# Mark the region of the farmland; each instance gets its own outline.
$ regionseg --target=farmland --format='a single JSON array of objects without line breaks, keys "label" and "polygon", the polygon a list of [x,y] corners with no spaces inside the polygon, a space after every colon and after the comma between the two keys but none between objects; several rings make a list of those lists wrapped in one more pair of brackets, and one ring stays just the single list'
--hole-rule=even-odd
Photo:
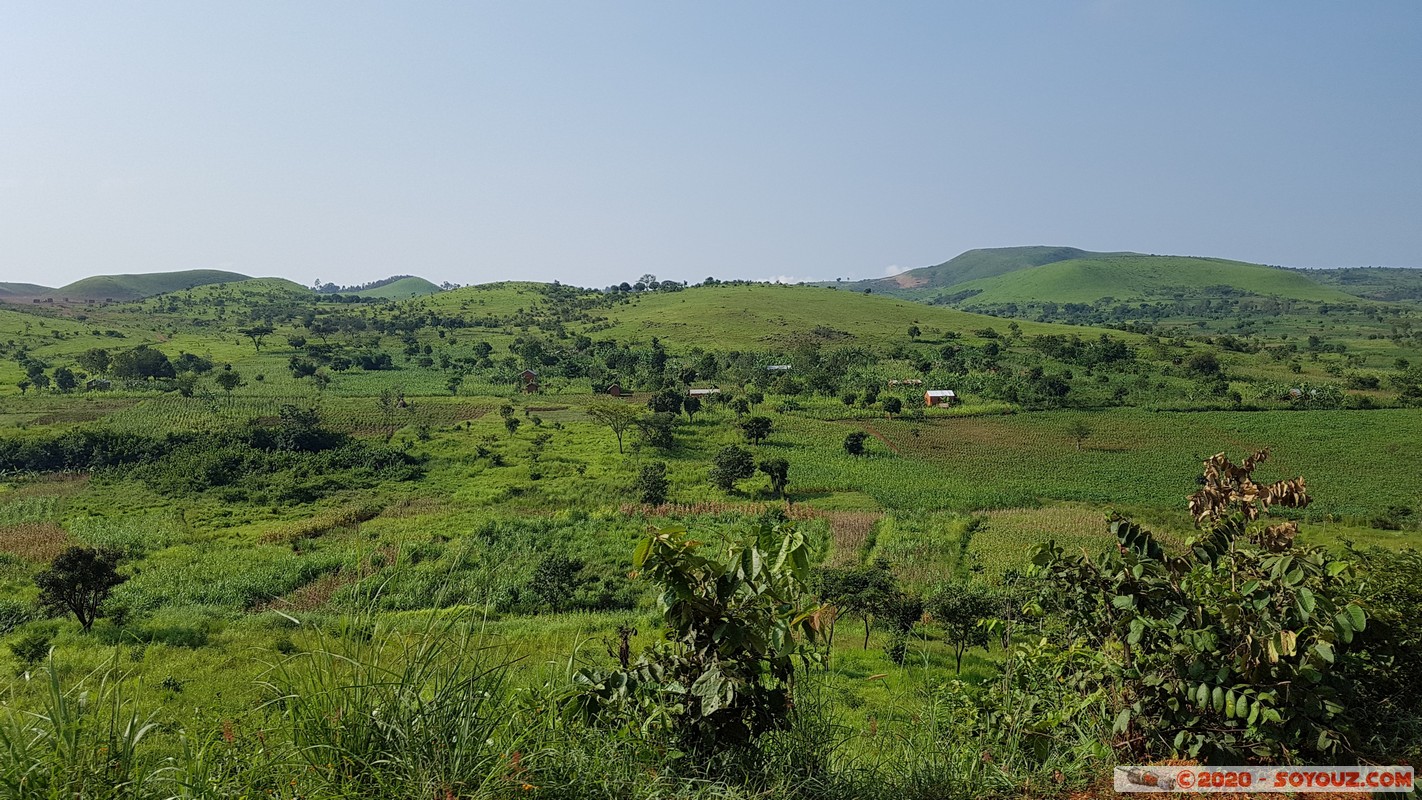
[{"label": "farmland", "polygon": [[[1000,740],[981,722],[1016,694],[997,692],[1021,665],[1068,674],[1097,647],[1069,639],[1063,610],[1039,606],[1031,549],[1052,539],[1068,552],[1116,552],[1107,513],[1123,514],[1152,529],[1174,557],[1196,531],[1185,499],[1199,489],[1204,459],[1272,448],[1256,477],[1264,484],[1304,475],[1311,504],[1270,510],[1271,523],[1298,522],[1300,540],[1352,558],[1349,542],[1389,560],[1422,538],[1422,412],[1413,401],[1422,351],[1408,334],[1376,338],[1377,310],[1352,311],[1347,336],[1297,315],[1274,322],[1320,341],[1275,359],[1266,336],[1235,332],[1250,347],[1224,347],[1213,332],[1162,334],[1003,318],[824,288],[737,283],[604,292],[529,283],[493,284],[390,300],[325,297],[285,281],[248,279],[119,302],[0,306],[0,628],[7,732],[34,743],[34,763],[57,764],[30,711],[83,691],[106,692],[117,708],[156,724],[123,768],[147,770],[152,792],[175,791],[177,776],[210,775],[207,796],[357,796],[365,789],[348,764],[308,759],[338,710],[321,704],[383,670],[422,688],[401,700],[352,694],[349,707],[406,713],[416,698],[446,698],[480,736],[457,767],[420,767],[474,781],[449,796],[745,796],[790,792],[795,773],[776,754],[820,728],[830,797],[966,786],[1007,794],[1045,785],[1070,791],[1118,756],[1105,688],[1039,699],[1075,723],[1038,756],[1026,740]],[[649,530],[678,526],[716,554],[795,529],[816,592],[841,610],[795,687],[805,718],[765,739],[763,774],[698,779],[651,726],[566,720],[579,669],[603,674],[666,641],[661,591],[633,559]],[[73,546],[115,553],[121,578],[92,627],[40,603],[42,574]],[[947,599],[963,587],[988,593],[997,619],[1020,633],[954,633]],[[434,784],[342,739],[394,796]],[[875,606],[831,592],[845,574],[887,582]],[[1357,752],[1416,753],[1376,732]],[[925,409],[926,388],[955,388],[959,403]],[[440,694],[453,681],[477,687],[479,700]],[[1003,767],[984,773],[984,748],[1001,748]],[[691,386],[720,389],[694,405],[683,399]],[[899,625],[886,598],[911,606]],[[774,463],[784,460],[787,483],[777,492]],[[413,713],[401,725],[436,724]]]}]

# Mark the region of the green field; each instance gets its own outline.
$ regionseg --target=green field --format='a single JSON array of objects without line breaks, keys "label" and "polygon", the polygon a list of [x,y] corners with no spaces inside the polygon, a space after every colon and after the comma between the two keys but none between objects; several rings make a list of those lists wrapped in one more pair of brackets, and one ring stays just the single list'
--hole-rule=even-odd
[{"label": "green field", "polygon": [[[615,669],[620,628],[632,653],[652,652],[663,634],[658,588],[634,572],[633,551],[651,528],[682,524],[713,553],[756,534],[768,514],[803,534],[812,568],[869,569],[882,560],[902,592],[931,600],[946,582],[1010,593],[1036,545],[1053,538],[1070,552],[1115,552],[1105,514],[1123,512],[1156,531],[1175,554],[1193,531],[1185,503],[1208,456],[1273,448],[1260,480],[1305,476],[1313,503],[1270,518],[1300,522],[1302,540],[1350,555],[1349,543],[1396,553],[1422,542],[1422,410],[1409,404],[1411,339],[1367,337],[1384,323],[1358,309],[1315,327],[1321,346],[1282,358],[1205,339],[1008,319],[829,288],[736,284],[610,294],[524,282],[469,287],[403,300],[335,301],[278,278],[196,287],[130,302],[0,307],[0,654],[6,736],[37,743],[0,761],[104,769],[97,738],[65,757],[32,712],[83,692],[155,724],[128,763],[151,765],[153,793],[178,793],[175,775],[207,782],[207,796],[401,797],[444,786],[383,760],[351,772],[338,760],[308,760],[304,741],[376,749],[340,720],[395,714],[391,737],[436,723],[413,712],[461,674],[460,717],[481,726],[454,772],[481,777],[448,796],[938,796],[957,786],[1003,796],[1083,790],[1115,759],[1106,695],[1073,690],[1032,700],[1061,718],[1023,717],[1059,733],[1048,740],[1003,737],[987,723],[1016,664],[1059,669],[1094,648],[1062,642],[1052,614],[1016,621],[1028,632],[970,648],[959,672],[950,629],[930,612],[896,633],[881,612],[858,617],[847,606],[823,661],[798,679],[795,726],[766,740],[751,777],[698,777],[650,728],[585,726],[560,713],[578,669]],[[70,546],[113,548],[124,577],[90,632],[71,616],[37,609],[38,577]],[[759,470],[722,489],[710,479],[718,455],[732,446],[789,469],[783,496]],[[658,419],[647,403],[713,384],[723,395]],[[801,784],[786,752],[814,752],[834,785]],[[602,402],[622,406],[638,418],[622,441],[592,413]],[[1328,405],[1268,396],[1280,382],[1330,388]],[[643,503],[644,471],[665,464],[665,498]],[[954,386],[959,404],[925,409],[922,391]],[[752,444],[740,423],[765,416],[770,434]],[[567,570],[557,591],[540,591],[555,567]],[[1004,765],[985,772],[981,753],[991,746]],[[846,452],[846,436],[865,433],[863,454]],[[537,373],[538,392],[523,392],[522,369]],[[1380,375],[1377,388],[1355,388],[1357,374]],[[627,394],[612,401],[601,390],[616,380]],[[105,730],[95,715],[78,736]],[[1305,338],[1308,320],[1283,319]]]}]

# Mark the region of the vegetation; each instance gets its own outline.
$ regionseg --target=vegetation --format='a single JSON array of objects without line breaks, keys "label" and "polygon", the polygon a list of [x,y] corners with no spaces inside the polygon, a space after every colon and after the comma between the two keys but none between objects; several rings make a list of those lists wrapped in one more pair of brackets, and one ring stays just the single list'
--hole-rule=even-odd
[{"label": "vegetation", "polygon": [[[625,289],[506,283],[383,299],[262,279],[206,285],[130,301],[0,304],[0,669],[5,674],[0,779],[12,796],[743,797],[1059,796],[1097,790],[1112,764],[1167,757],[1254,762],[1415,760],[1419,753],[1417,543],[1422,512],[1422,339],[1409,301],[1296,300],[1200,291],[1140,303],[1031,301],[993,316],[862,293],[708,280],[699,286],[629,276]],[[1272,446],[1271,458],[1236,467],[1209,455]],[[927,389],[953,388],[959,404],[924,407]],[[76,569],[64,555],[78,549],[108,569]],[[45,586],[73,588],[88,621]],[[1284,481],[1306,473],[1308,503]],[[719,389],[688,405],[690,387]]]}]

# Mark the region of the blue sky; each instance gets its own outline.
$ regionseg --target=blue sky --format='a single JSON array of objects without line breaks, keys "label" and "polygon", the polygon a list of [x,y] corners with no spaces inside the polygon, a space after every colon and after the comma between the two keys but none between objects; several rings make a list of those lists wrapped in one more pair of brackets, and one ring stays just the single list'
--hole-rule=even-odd
[{"label": "blue sky", "polygon": [[1422,2],[1089,2],[350,3],[0,3],[0,279],[58,285],[91,274],[209,268],[351,284],[402,272],[461,283],[531,278],[600,286],[652,273],[662,278],[857,279],[940,262],[968,248],[1036,244],[1223,257],[1289,266],[1422,265]]}]

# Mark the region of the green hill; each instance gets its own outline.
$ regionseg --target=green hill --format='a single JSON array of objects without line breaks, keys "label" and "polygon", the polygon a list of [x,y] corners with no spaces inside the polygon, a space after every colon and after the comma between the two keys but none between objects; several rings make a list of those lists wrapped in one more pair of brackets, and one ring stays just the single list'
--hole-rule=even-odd
[{"label": "green hill", "polygon": [[1324,286],[1295,271],[1222,259],[1174,256],[1107,255],[1061,261],[955,285],[953,293],[974,293],[960,302],[966,307],[982,307],[1011,303],[1051,302],[1066,303],[1092,303],[1105,298],[1126,301],[1185,299],[1207,297],[1270,296],[1309,301],[1347,301],[1354,298],[1340,290]]},{"label": "green hill", "polygon": [[236,282],[250,280],[250,276],[218,270],[188,270],[174,272],[139,274],[103,275],[86,278],[53,290],[51,294],[55,299],[82,300],[132,300],[155,295],[169,293],[209,284]]},{"label": "green hill", "polygon": [[425,279],[411,276],[400,278],[392,282],[374,288],[348,292],[363,297],[391,299],[403,299],[434,294],[442,291],[439,286]]},{"label": "green hill", "polygon": [[1422,300],[1422,269],[1414,268],[1357,267],[1352,268],[1296,270],[1301,274],[1316,282],[1364,299],[1390,302],[1412,300]]},{"label": "green hill", "polygon": [[35,284],[8,282],[0,282],[0,299],[17,298],[25,298],[52,293],[53,289]]},{"label": "green hill", "polygon": [[[656,336],[669,345],[723,350],[730,348],[751,350],[792,346],[800,342],[876,344],[901,339],[910,326],[918,326],[925,340],[937,340],[945,331],[970,336],[976,331],[988,328],[1006,332],[1008,320],[894,298],[832,291],[819,287],[754,284],[734,286],[693,287],[680,292],[643,294],[626,304],[598,310],[600,334],[623,340],[645,342]],[[1079,327],[1019,321],[1023,334],[1081,334],[1087,331]]]},{"label": "green hill", "polygon": [[1122,253],[1096,253],[1071,247],[1025,246],[1023,247],[989,248],[969,250],[941,264],[910,270],[895,276],[848,282],[821,282],[816,285],[856,291],[870,290],[871,292],[918,299],[939,294],[938,290],[975,280],[993,277],[1015,271],[1073,259],[1126,255]]}]

